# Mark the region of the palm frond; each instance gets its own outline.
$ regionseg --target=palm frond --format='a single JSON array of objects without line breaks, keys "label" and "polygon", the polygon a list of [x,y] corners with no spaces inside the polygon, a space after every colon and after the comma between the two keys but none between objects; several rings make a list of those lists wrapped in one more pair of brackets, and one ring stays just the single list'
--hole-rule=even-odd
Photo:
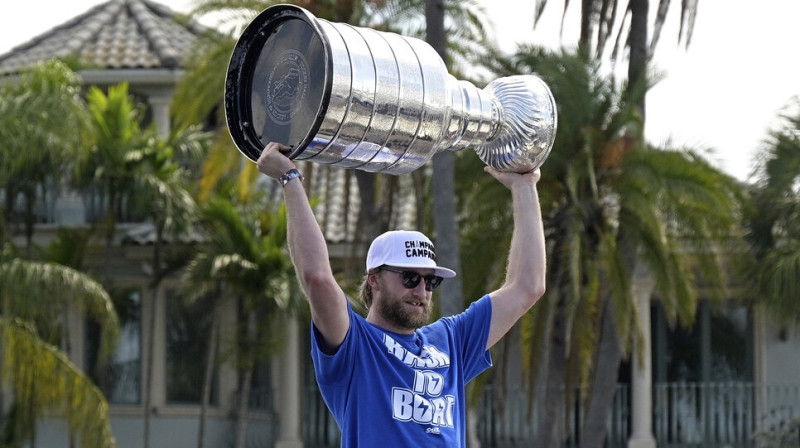
[{"label": "palm frond", "polygon": [[2,372],[5,383],[10,385],[15,402],[19,406],[32,407],[39,416],[44,411],[50,412],[63,418],[74,432],[83,448],[112,448],[116,446],[110,425],[108,405],[101,391],[61,352],[56,347],[43,343],[37,336],[34,330],[22,320],[2,317],[0,322],[3,344]]},{"label": "palm frond", "polygon": [[184,128],[192,124],[205,123],[211,118],[220,123],[225,123],[224,110],[222,100],[227,66],[235,44],[235,40],[231,38],[209,37],[202,39],[192,51],[186,65],[191,68],[177,86],[171,110],[178,128]]},{"label": "palm frond", "polygon": [[751,290],[753,295],[761,298],[768,311],[785,324],[800,322],[800,310],[795,304],[800,293],[798,282],[798,261],[800,257],[800,191],[800,115],[797,111],[800,99],[795,98],[787,108],[796,112],[782,112],[780,125],[771,131],[764,145],[765,151],[754,175],[758,182],[753,189],[754,205],[748,212],[748,239],[754,261],[745,273],[756,278],[756,287]]},{"label": "palm frond", "polygon": [[202,166],[202,173],[199,181],[198,192],[198,197],[200,202],[204,202],[210,198],[214,189],[218,187],[221,182],[232,173],[237,173],[243,163],[248,163],[234,146],[226,128],[218,131],[213,144]]},{"label": "palm frond", "polygon": [[[0,263],[0,282],[3,286],[0,293],[5,312],[13,316],[43,324],[58,322],[50,313],[60,312],[61,307],[56,305],[70,304],[76,306],[101,325],[102,354],[108,355],[119,338],[119,320],[110,297],[102,285],[79,271],[57,264],[25,261],[20,259],[14,259],[8,262]],[[47,313],[44,317],[49,320],[41,319],[43,313]]]},{"label": "palm frond", "polygon": [[183,177],[178,170],[170,175],[146,172],[142,173],[135,179],[142,193],[138,198],[143,200],[150,214],[167,235],[177,236],[186,232],[196,213],[196,204],[193,197],[184,186]]},{"label": "palm frond", "polygon": [[800,305],[797,299],[800,294],[800,242],[796,240],[790,240],[773,249],[759,264],[756,280],[759,290],[763,292],[768,306],[774,315],[778,317],[785,325],[796,320],[800,314]]}]

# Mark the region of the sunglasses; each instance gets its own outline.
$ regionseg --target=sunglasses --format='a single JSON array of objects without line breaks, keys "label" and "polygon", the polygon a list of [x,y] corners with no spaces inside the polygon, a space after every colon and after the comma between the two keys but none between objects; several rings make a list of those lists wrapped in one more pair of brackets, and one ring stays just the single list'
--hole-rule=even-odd
[{"label": "sunglasses", "polygon": [[402,278],[402,283],[405,288],[410,289],[417,287],[421,280],[425,280],[425,291],[433,291],[440,285],[443,279],[442,277],[434,275],[423,275],[413,271],[408,271],[390,268],[382,265],[378,270],[382,270],[400,274]]}]

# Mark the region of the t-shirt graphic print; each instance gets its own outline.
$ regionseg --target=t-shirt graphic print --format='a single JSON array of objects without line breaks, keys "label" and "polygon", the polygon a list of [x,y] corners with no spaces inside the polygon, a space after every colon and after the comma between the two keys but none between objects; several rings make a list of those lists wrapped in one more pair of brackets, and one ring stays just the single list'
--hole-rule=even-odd
[{"label": "t-shirt graphic print", "polygon": [[312,353],[317,381],[324,399],[342,431],[342,447],[465,447],[465,422],[466,408],[465,385],[491,365],[490,351],[485,350],[491,318],[491,303],[488,296],[484,296],[459,315],[443,318],[408,335],[389,332],[369,323],[350,308],[350,328],[344,341],[335,354],[327,355],[319,349],[319,334],[312,324]]}]

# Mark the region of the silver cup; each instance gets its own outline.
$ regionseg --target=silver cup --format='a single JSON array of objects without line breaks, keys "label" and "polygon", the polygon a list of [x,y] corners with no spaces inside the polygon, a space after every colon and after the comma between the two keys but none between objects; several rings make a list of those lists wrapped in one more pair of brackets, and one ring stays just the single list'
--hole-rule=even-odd
[{"label": "silver cup", "polygon": [[547,85],[535,75],[511,76],[495,80],[482,90],[449,74],[440,56],[430,45],[419,39],[318,19],[305,9],[292,5],[278,5],[266,9],[248,25],[235,46],[228,69],[225,91],[225,112],[230,133],[239,150],[251,160],[256,161],[266,143],[277,141],[291,147],[290,158],[374,172],[404,174],[419,168],[440,151],[473,148],[485,164],[502,171],[525,172],[538,168],[549,154],[555,137],[557,116],[555,101]]}]

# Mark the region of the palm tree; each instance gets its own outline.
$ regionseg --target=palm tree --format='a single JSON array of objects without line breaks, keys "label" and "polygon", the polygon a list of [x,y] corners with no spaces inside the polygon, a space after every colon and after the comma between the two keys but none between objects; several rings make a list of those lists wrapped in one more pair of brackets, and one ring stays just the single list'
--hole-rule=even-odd
[{"label": "palm tree", "polygon": [[[158,296],[157,292],[162,280],[182,263],[165,263],[163,252],[167,239],[177,240],[189,231],[193,220],[196,215],[196,205],[194,199],[188,189],[188,174],[176,160],[198,160],[204,153],[208,135],[194,126],[175,131],[166,139],[160,138],[154,125],[147,130],[141,149],[131,151],[125,158],[137,173],[133,186],[134,194],[130,196],[138,203],[131,204],[145,209],[148,217],[152,223],[155,236],[154,240],[152,262],[152,278],[148,286],[155,301]],[[155,325],[149,325],[151,333],[146,353],[149,372],[146,377],[144,404],[144,434],[145,446],[149,446],[150,414],[150,403],[153,375],[153,356],[155,349]],[[156,322],[156,305],[151,308],[150,322]]]},{"label": "palm tree", "polygon": [[[84,259],[89,240],[91,236],[91,230],[87,230],[72,228],[59,228],[55,238],[41,250],[41,259],[47,262],[59,264],[73,269],[80,272],[84,272]],[[70,325],[61,325],[61,350],[71,360],[74,354],[70,334]],[[69,322],[69,316],[71,308],[70,304],[64,303],[62,305],[61,322]],[[109,353],[100,353],[98,359],[103,363],[108,357]],[[70,446],[74,446],[75,435],[70,429]],[[118,315],[118,326],[123,326]]]},{"label": "palm tree", "polygon": [[[556,446],[561,438],[555,431],[559,411],[575,386],[581,386],[585,411],[581,446],[604,443],[606,415],[595,400],[613,398],[620,359],[638,332],[630,286],[636,263],[646,267],[654,277],[658,293],[672,321],[692,322],[696,301],[695,272],[713,289],[723,287],[724,267],[717,250],[720,244],[737,235],[736,226],[742,194],[737,182],[713,168],[692,149],[655,148],[646,144],[642,135],[642,122],[637,105],[648,85],[618,86],[614,79],[602,75],[598,62],[583,54],[553,54],[533,47],[520,49],[512,60],[499,60],[497,70],[503,73],[535,70],[549,85],[558,104],[560,120],[554,148],[544,167],[540,190],[549,248],[547,296],[536,311],[527,315],[522,327],[532,386],[543,362],[546,385],[542,399],[548,412],[542,413],[538,446]],[[493,274],[499,267],[486,264],[479,269]],[[502,201],[486,199],[490,192],[483,190],[481,200],[489,204]],[[485,206],[484,217],[503,213]],[[680,249],[687,245],[693,248],[691,255]],[[472,234],[482,234],[477,225]],[[466,247],[477,246],[472,239]],[[614,375],[598,376],[609,371]],[[549,336],[543,331],[552,328]]]},{"label": "palm tree", "polygon": [[[647,75],[646,71],[660,37],[670,5],[669,0],[660,0],[654,21],[652,38],[648,35],[649,21],[649,0],[633,0],[628,3],[621,19],[617,20],[621,2],[614,0],[594,0],[581,3],[581,30],[578,48],[601,59],[614,33],[614,27],[619,22],[611,56],[612,61],[619,60],[624,49],[628,48],[628,86],[632,87],[645,84]],[[589,406],[591,414],[597,416],[588,419],[587,427],[594,428],[584,440],[599,440],[596,435],[606,433],[600,422],[601,415],[607,414],[613,402],[613,393],[606,393],[601,396],[593,397]],[[681,2],[679,33],[679,43],[683,43],[687,49],[690,44],[699,2]],[[622,232],[617,244],[627,252],[625,257],[628,276],[633,273],[638,246]],[[617,375],[612,371],[618,363],[619,356],[613,354],[611,359],[597,363],[601,367],[595,372],[607,388]],[[638,112],[643,122],[645,115],[645,91],[637,100]],[[613,343],[610,329],[603,332],[601,344],[606,347],[611,347]],[[546,0],[539,4],[536,15],[536,21],[540,18],[546,4]],[[611,309],[603,312],[611,317]],[[607,306],[613,306],[612,301],[606,301]],[[613,349],[609,348],[607,353],[612,353]]]},{"label": "palm tree", "polygon": [[2,332],[2,372],[3,384],[8,385],[13,396],[13,402],[8,413],[1,420],[3,445],[15,446],[26,442],[35,447],[35,422],[47,413],[62,417],[85,448],[115,447],[115,443],[110,427],[107,403],[100,390],[57,347],[63,331],[59,327],[67,324],[58,315],[64,306],[76,307],[101,324],[102,352],[106,357],[118,338],[119,326],[110,298],[101,285],[86,275],[65,266],[53,263],[27,261],[11,255],[11,248],[7,245],[0,257],[0,302],[2,309],[0,328]]},{"label": "palm tree", "polygon": [[[107,356],[119,330],[116,315],[106,292],[89,277],[63,265],[51,262],[29,262],[12,255],[11,246],[5,246],[0,258],[0,299],[2,303],[3,375],[13,391],[13,402],[3,428],[3,442],[15,444],[27,439],[35,446],[35,422],[46,411],[63,416],[69,424],[71,436],[77,433],[84,446],[114,446],[110,430],[107,405],[101,393],[69,359],[69,338],[66,321],[59,313],[69,307],[77,307],[101,323],[102,356]],[[33,204],[42,200],[42,192],[57,190],[84,148],[91,144],[89,119],[76,74],[64,62],[50,61],[38,64],[22,72],[18,81],[4,83],[0,90],[0,177],[5,190],[5,206],[9,232],[16,218],[14,207],[17,194],[23,194],[26,208],[21,220],[24,224],[26,259],[33,256],[32,236],[35,220]],[[66,353],[58,349],[60,343]]]},{"label": "palm tree", "polygon": [[90,111],[92,128],[96,139],[95,144],[81,155],[75,180],[76,186],[84,188],[93,188],[101,193],[105,201],[104,239],[106,248],[104,282],[110,281],[110,264],[111,250],[118,214],[122,213],[127,198],[137,179],[138,173],[136,169],[137,160],[129,157],[143,147],[143,133],[139,125],[140,112],[129,97],[127,82],[109,87],[107,95],[97,87],[91,87],[87,96],[88,106]]},{"label": "palm tree", "polygon": [[[253,370],[258,362],[267,360],[279,347],[276,335],[281,334],[280,318],[293,310],[297,310],[302,302],[290,286],[293,282],[291,262],[285,250],[286,222],[285,208],[269,213],[262,210],[263,204],[235,206],[230,200],[214,197],[200,209],[200,221],[204,242],[190,262],[185,275],[185,287],[189,298],[194,300],[206,296],[219,297],[214,308],[219,308],[224,301],[235,301],[243,314],[239,320],[244,323],[238,334],[235,357],[240,378],[237,413],[236,448],[244,446],[250,387]],[[216,337],[213,330],[210,336],[208,362],[212,363]],[[204,380],[207,390],[211,380],[211,369],[207,368]],[[214,313],[213,329],[218,327],[218,313]],[[201,444],[203,423],[201,420]]]},{"label": "palm tree", "polygon": [[[649,0],[634,0],[626,3],[624,12],[620,1],[614,0],[589,0],[581,3],[580,22],[580,32],[578,43],[580,49],[599,59],[609,56],[613,60],[620,60],[619,55],[627,48],[630,52],[630,65],[635,66],[633,70],[641,73],[645,63],[650,59],[660,39],[661,34],[671,3],[666,0],[659,0],[657,13],[653,21],[653,38],[648,38],[649,10]],[[686,49],[690,45],[699,2],[681,2],[678,43],[683,43]],[[547,0],[537,2],[534,20],[535,24],[540,20],[547,6]],[[568,0],[564,5],[562,19],[562,29],[568,6]],[[609,55],[609,43],[611,46]]]},{"label": "palm tree", "polygon": [[800,293],[800,188],[800,113],[782,113],[783,125],[779,128],[771,131],[765,145],[766,150],[756,172],[756,181],[753,185],[753,206],[747,218],[748,238],[753,255],[753,262],[747,275],[755,279],[753,297],[761,297],[767,308],[784,325],[800,322],[800,305],[796,299]]},{"label": "palm tree", "polygon": [[[62,62],[52,61],[37,64],[22,72],[17,82],[7,82],[0,86],[0,141],[4,142],[0,148],[0,181],[5,191],[5,216],[10,231],[14,222],[23,222],[27,256],[31,257],[33,228],[36,221],[34,206],[42,197],[44,191],[57,191],[61,179],[68,173],[81,148],[89,145],[89,123],[86,108],[80,96],[80,88],[77,76]],[[25,208],[22,217],[16,217],[15,203],[18,193],[24,197]]]},{"label": "palm tree", "polygon": [[[151,221],[155,236],[152,265],[153,277],[149,287],[154,298],[162,279],[176,267],[164,263],[163,248],[166,237],[174,238],[186,231],[195,207],[194,200],[187,189],[188,181],[187,171],[179,165],[178,160],[190,161],[204,154],[208,136],[194,125],[173,132],[165,139],[159,136],[154,125],[142,130],[140,124],[141,112],[129,96],[127,82],[109,87],[107,94],[93,86],[87,96],[92,124],[96,137],[96,144],[83,154],[79,164],[75,182],[79,187],[92,188],[102,193],[105,200],[105,283],[111,282],[109,270],[112,245],[118,216],[124,212],[138,213]],[[152,374],[146,376],[144,395],[144,433],[145,445],[149,444],[149,416]],[[148,369],[152,369],[153,336],[146,351]],[[154,314],[148,321],[155,322]]]},{"label": "palm tree", "polygon": [[[434,156],[433,163],[433,176],[431,183],[433,194],[433,212],[435,235],[438,257],[441,263],[449,266],[457,272],[461,271],[458,238],[458,229],[456,223],[454,174],[454,154],[448,150]],[[445,0],[426,0],[425,4],[426,26],[426,40],[439,54],[443,60],[447,61],[447,35],[445,31]],[[464,304],[463,292],[460,277],[448,283],[448,287],[439,293],[439,304],[440,314],[444,316],[453,315],[463,310]]]}]

